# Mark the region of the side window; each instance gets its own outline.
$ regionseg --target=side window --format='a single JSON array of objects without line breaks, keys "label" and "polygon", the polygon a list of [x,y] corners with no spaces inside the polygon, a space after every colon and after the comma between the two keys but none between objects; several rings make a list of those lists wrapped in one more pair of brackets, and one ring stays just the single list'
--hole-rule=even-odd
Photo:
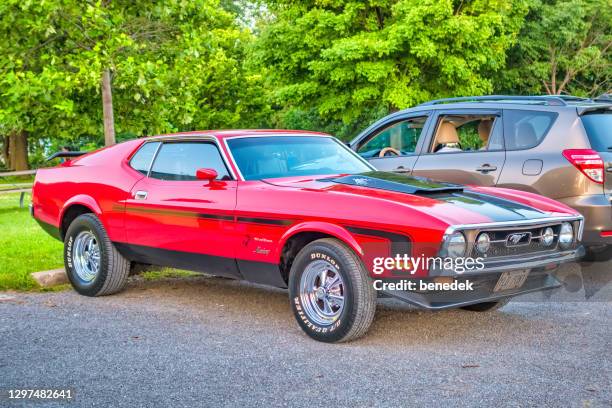
[{"label": "side window", "polygon": [[151,177],[164,180],[196,180],[196,170],[202,168],[211,168],[217,170],[219,180],[227,180],[231,179],[217,147],[213,143],[199,142],[169,142],[162,145],[153,164],[150,175]]},{"label": "side window", "polygon": [[158,147],[160,144],[160,142],[147,142],[134,154],[129,163],[131,167],[143,174],[147,175]]},{"label": "side window", "polygon": [[428,152],[432,153],[463,152],[503,150],[503,135],[501,122],[500,118],[494,115],[441,115],[437,125],[434,140]]},{"label": "side window", "polygon": [[517,150],[528,149],[534,147],[540,143],[548,132],[556,119],[557,113],[552,112],[532,111],[510,110],[504,110],[504,138],[506,142],[506,150]]},{"label": "side window", "polygon": [[424,125],[426,121],[427,117],[419,117],[395,123],[385,128],[370,139],[358,148],[357,153],[366,158],[402,155],[401,156],[410,155],[414,153]]}]

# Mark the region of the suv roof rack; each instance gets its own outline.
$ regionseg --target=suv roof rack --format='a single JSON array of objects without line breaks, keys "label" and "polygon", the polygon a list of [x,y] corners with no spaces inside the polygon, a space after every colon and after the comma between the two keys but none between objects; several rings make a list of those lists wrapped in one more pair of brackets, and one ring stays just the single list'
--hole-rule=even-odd
[{"label": "suv roof rack", "polygon": [[511,102],[534,102],[554,106],[567,106],[566,100],[572,100],[573,101],[582,100],[582,98],[567,96],[522,96],[500,95],[488,95],[486,96],[480,96],[460,97],[439,99],[430,101],[419,105],[420,106],[424,106],[455,102],[478,102],[495,101],[502,102],[506,101]]},{"label": "suv roof rack", "polygon": [[594,101],[601,102],[608,102],[608,103],[612,102],[612,93],[604,93],[604,94],[597,96],[599,97],[594,98]]},{"label": "suv roof rack", "polygon": [[[570,95],[555,95],[553,96],[561,99],[567,102],[592,102],[592,99],[586,97],[582,97]],[[543,97],[551,97],[551,95],[540,95]]]}]

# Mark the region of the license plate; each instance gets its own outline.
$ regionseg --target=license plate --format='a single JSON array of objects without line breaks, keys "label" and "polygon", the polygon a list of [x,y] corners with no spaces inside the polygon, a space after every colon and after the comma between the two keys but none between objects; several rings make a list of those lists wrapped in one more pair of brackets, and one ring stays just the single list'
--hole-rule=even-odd
[{"label": "license plate", "polygon": [[529,270],[521,270],[517,271],[511,271],[502,273],[493,291],[495,292],[504,291],[508,290],[515,289],[522,287],[526,280],[529,274]]}]

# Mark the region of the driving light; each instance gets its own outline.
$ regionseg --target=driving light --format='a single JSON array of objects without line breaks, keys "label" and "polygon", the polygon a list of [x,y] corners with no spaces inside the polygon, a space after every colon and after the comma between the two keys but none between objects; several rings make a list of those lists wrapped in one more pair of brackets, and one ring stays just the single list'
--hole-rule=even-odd
[{"label": "driving light", "polygon": [[543,245],[547,247],[552,245],[554,240],[554,232],[552,228],[551,227],[547,227],[544,231],[542,235],[542,241]]},{"label": "driving light", "polygon": [[569,247],[573,242],[574,240],[573,226],[569,223],[565,222],[561,224],[559,236],[559,245],[565,249]]},{"label": "driving light", "polygon": [[490,238],[489,234],[485,233],[482,233],[478,236],[476,244],[476,248],[481,254],[485,254],[490,248]]},{"label": "driving light", "polygon": [[455,232],[447,237],[446,244],[446,256],[454,258],[461,257],[465,255],[466,249],[466,240],[464,235],[460,232]]}]

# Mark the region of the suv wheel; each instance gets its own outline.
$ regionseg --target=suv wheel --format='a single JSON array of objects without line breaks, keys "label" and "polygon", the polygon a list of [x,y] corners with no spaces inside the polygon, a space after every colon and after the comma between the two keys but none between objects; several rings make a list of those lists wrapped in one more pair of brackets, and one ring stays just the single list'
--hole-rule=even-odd
[{"label": "suv wheel", "polygon": [[604,262],[612,260],[612,245],[606,245],[606,246],[595,248],[587,248],[586,254],[582,261],[589,262]]},{"label": "suv wheel", "polygon": [[130,262],[120,254],[110,240],[100,220],[93,214],[83,214],[75,219],[69,226],[64,239],[64,258],[66,271],[71,284],[78,293],[87,296],[100,296],[113,294],[119,292],[125,287],[130,271]]},{"label": "suv wheel", "polygon": [[300,326],[311,337],[322,342],[343,342],[353,340],[364,335],[371,325],[375,312],[377,296],[366,270],[361,261],[353,251],[338,240],[326,238],[317,240],[305,246],[297,255],[292,265],[289,280],[289,291],[293,313]]},{"label": "suv wheel", "polygon": [[486,302],[469,305],[460,308],[468,311],[485,312],[493,311],[503,307],[510,302],[511,298],[505,298],[495,302]]}]

